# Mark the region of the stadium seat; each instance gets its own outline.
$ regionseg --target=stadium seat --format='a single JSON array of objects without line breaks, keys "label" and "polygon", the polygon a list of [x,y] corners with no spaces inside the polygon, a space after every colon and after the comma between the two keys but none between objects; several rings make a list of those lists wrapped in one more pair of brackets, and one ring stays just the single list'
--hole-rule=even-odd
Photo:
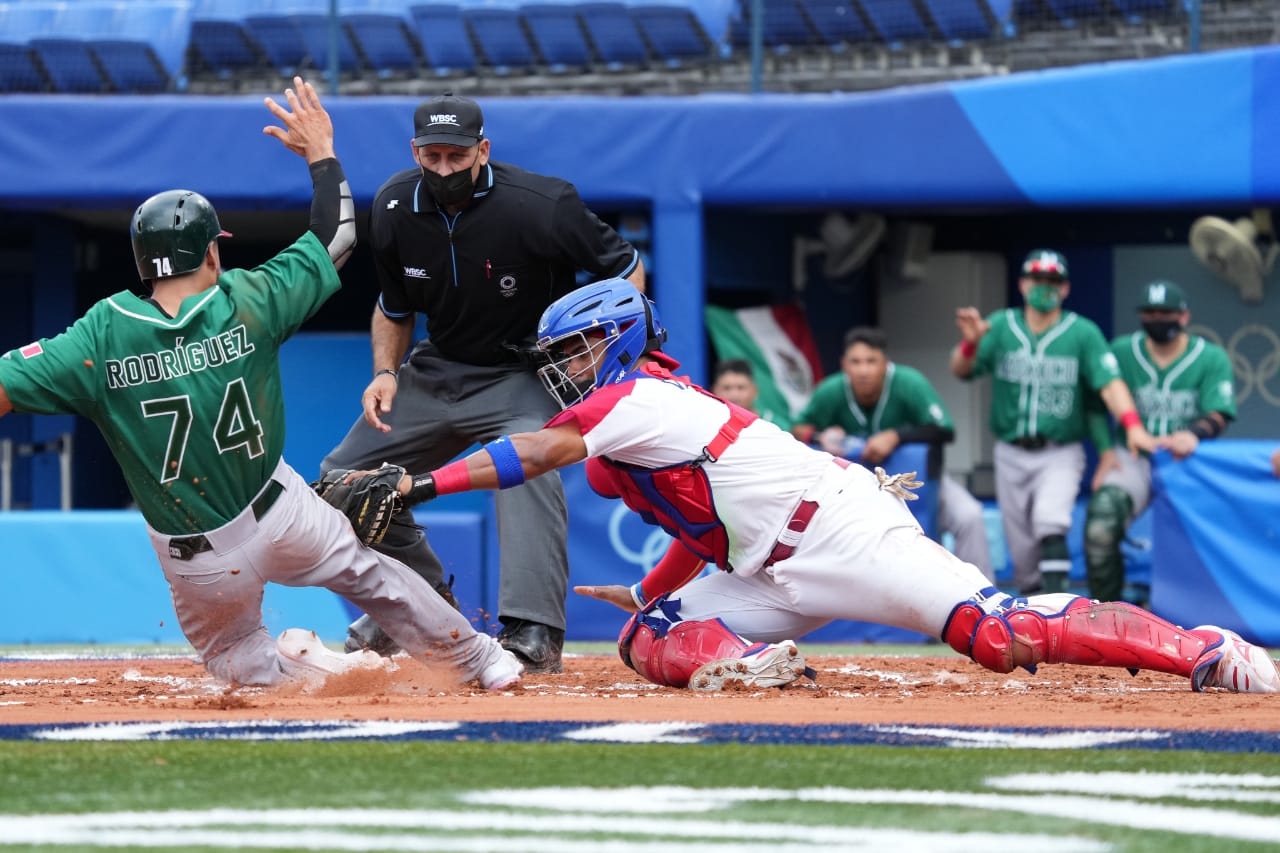
[{"label": "stadium seat", "polygon": [[530,4],[519,8],[529,33],[543,61],[551,73],[581,72],[593,64],[592,53],[575,8],[568,4]]},{"label": "stadium seat", "polygon": [[50,86],[30,47],[24,44],[0,43],[0,93],[41,92],[46,91]]},{"label": "stadium seat", "polygon": [[712,45],[700,23],[687,7],[657,5],[639,5],[631,7],[632,14],[653,55],[667,68],[674,69],[689,65],[706,64],[712,59]]},{"label": "stadium seat", "polygon": [[86,42],[76,39],[50,38],[32,39],[29,43],[50,81],[55,92],[64,93],[100,93],[106,90],[107,82]]},{"label": "stadium seat", "polygon": [[131,4],[119,20],[115,33],[121,39],[143,41],[150,44],[170,76],[181,73],[185,53],[191,39],[191,8],[188,0],[148,0]]},{"label": "stadium seat", "polygon": [[404,77],[413,75],[419,67],[418,50],[408,29],[406,20],[399,15],[375,12],[355,12],[342,14],[342,20],[363,56],[368,66],[379,78]]},{"label": "stadium seat", "polygon": [[96,39],[89,41],[90,49],[99,62],[113,91],[123,93],[156,93],[166,91],[169,87],[170,78],[161,61],[149,44],[141,41],[114,39]]},{"label": "stadium seat", "polygon": [[484,64],[496,73],[504,75],[519,71],[531,71],[538,64],[538,60],[521,24],[519,11],[512,8],[486,7],[464,7],[462,11],[462,18],[479,49]]},{"label": "stadium seat", "polygon": [[461,6],[447,4],[412,5],[409,11],[416,34],[421,44],[428,68],[437,76],[442,77],[469,73],[474,70],[478,62],[473,45],[462,18]]},{"label": "stadium seat", "polygon": [[1171,15],[1175,7],[1171,0],[1112,0],[1118,11],[1133,23],[1137,23],[1147,18],[1164,18]]},{"label": "stadium seat", "polygon": [[868,41],[874,36],[857,10],[846,0],[799,0],[801,6],[817,34],[819,42],[830,48],[836,48]]},{"label": "stadium seat", "polygon": [[[786,53],[792,48],[808,47],[817,43],[817,36],[801,8],[797,0],[769,0],[763,4],[762,39],[764,47],[777,54]],[[751,0],[740,0],[740,16],[731,20],[729,32],[730,46],[737,52],[749,49],[751,26]]]},{"label": "stadium seat", "polygon": [[856,0],[861,6],[873,30],[883,42],[891,46],[909,42],[927,41],[930,37],[930,31],[912,3],[904,3],[899,0]]},{"label": "stadium seat", "polygon": [[258,68],[263,60],[240,24],[229,20],[194,20],[192,24],[189,52],[191,70],[195,73],[205,72],[221,80],[229,80],[238,74]]},{"label": "stadium seat", "polygon": [[293,20],[285,14],[248,15],[244,20],[244,28],[247,35],[261,51],[269,67],[282,77],[291,78],[308,63],[308,47]]},{"label": "stadium seat", "polygon": [[644,40],[626,6],[619,2],[588,2],[571,6],[577,13],[600,61],[607,70],[618,71],[642,67],[648,63],[649,55]]},{"label": "stadium seat", "polygon": [[1063,26],[1073,28],[1090,19],[1101,19],[1107,14],[1102,0],[1044,0],[1046,6],[1054,19]]},{"label": "stadium seat", "polygon": [[981,0],[923,0],[924,7],[942,38],[952,44],[975,40],[980,41],[990,40],[994,35],[995,31]]},{"label": "stadium seat", "polygon": [[[327,14],[309,13],[296,13],[289,15],[297,27],[307,48],[311,65],[323,71],[329,67],[330,35],[330,21]],[[339,74],[353,74],[359,71],[360,63],[357,51],[349,33],[342,27],[337,28],[337,61]]]}]

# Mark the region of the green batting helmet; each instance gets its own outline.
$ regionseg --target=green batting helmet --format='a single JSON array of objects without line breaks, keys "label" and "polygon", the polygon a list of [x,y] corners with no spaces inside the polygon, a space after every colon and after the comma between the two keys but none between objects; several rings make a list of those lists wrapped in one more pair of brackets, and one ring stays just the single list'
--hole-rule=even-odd
[{"label": "green batting helmet", "polygon": [[144,281],[166,278],[192,272],[200,267],[210,244],[219,236],[232,236],[221,229],[215,210],[208,200],[197,192],[186,190],[170,190],[153,196],[142,203],[133,216],[130,229],[133,250],[139,274]]}]

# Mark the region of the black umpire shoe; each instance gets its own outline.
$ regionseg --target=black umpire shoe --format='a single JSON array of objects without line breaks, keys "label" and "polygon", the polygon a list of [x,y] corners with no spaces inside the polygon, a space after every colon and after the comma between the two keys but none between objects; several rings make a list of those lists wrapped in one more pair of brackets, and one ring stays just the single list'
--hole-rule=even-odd
[{"label": "black umpire shoe", "polygon": [[500,644],[519,658],[526,674],[563,672],[562,655],[565,631],[539,623],[518,619],[504,621],[504,626],[497,637]]}]

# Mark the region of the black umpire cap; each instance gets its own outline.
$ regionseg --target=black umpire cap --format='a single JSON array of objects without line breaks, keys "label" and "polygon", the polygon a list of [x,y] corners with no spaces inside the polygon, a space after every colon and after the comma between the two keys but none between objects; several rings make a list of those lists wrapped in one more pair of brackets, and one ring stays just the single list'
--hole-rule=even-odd
[{"label": "black umpire cap", "polygon": [[480,106],[469,98],[454,95],[450,92],[427,100],[418,106],[414,115],[414,147],[421,147],[433,144],[444,144],[470,148],[484,138],[483,116]]}]

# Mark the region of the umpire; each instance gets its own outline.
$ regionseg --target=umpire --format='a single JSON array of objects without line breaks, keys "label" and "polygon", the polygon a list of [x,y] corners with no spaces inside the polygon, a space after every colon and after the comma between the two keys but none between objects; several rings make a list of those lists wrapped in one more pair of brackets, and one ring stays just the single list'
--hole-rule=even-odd
[{"label": "umpire", "polygon": [[[485,443],[511,433],[536,431],[559,410],[536,377],[529,356],[538,319],[548,305],[576,287],[579,270],[595,278],[622,277],[644,290],[644,270],[637,251],[587,208],[569,182],[490,160],[490,141],[485,135],[481,108],[475,101],[449,93],[423,102],[415,111],[411,151],[416,167],[393,174],[376,193],[371,213],[370,236],[381,293],[371,319],[373,378],[362,396],[363,416],[322,463],[322,469],[375,467],[386,460],[416,471],[436,469],[477,442]],[[541,477],[495,494],[500,552],[499,641],[523,660],[527,672],[561,672],[568,576],[565,497],[559,477]],[[441,564],[407,509],[377,549],[406,562],[452,602]],[[366,615],[349,627],[348,650],[368,647],[387,655],[397,648]],[[414,343],[415,314],[426,316],[427,338]]]}]

